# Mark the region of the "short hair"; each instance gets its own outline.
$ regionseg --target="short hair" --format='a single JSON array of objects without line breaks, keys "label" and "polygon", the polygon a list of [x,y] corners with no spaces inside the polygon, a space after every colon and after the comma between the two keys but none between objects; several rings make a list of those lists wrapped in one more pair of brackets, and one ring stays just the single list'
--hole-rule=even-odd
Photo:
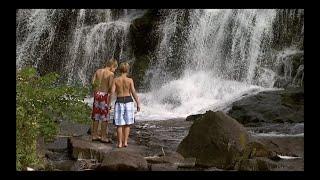
[{"label": "short hair", "polygon": [[124,62],[120,64],[119,69],[121,73],[128,73],[129,71],[130,66],[129,63],[125,62]]},{"label": "short hair", "polygon": [[106,66],[108,67],[112,67],[117,68],[118,66],[118,64],[116,60],[112,58],[106,62]]}]

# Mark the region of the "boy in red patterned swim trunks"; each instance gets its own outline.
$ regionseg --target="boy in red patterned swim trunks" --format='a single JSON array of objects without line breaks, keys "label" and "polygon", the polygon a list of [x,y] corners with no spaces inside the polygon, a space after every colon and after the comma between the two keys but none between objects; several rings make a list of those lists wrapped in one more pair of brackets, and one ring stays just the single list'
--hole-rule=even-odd
[{"label": "boy in red patterned swim trunks", "polygon": [[[118,65],[116,60],[112,59],[108,61],[107,60],[106,66],[105,68],[97,70],[94,75],[92,81],[94,93],[94,99],[93,103],[92,116],[91,116],[93,121],[92,128],[92,133],[91,133],[93,141],[98,140],[102,142],[106,142],[107,143],[111,141],[106,137],[107,135],[107,128],[109,116],[108,118],[110,106],[109,108],[108,106],[109,102],[109,97],[114,76],[114,73]],[[101,139],[99,138],[98,133],[98,128],[100,120],[102,122],[101,125]]]}]

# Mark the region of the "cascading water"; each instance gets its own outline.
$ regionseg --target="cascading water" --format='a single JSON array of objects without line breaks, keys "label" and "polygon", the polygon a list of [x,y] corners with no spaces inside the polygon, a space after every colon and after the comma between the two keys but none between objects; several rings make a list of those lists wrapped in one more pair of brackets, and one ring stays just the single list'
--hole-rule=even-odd
[{"label": "cascading water", "polygon": [[52,37],[53,39],[55,33],[54,24],[51,23],[51,19],[58,10],[46,10],[38,9],[36,10],[19,10],[17,13],[16,43],[17,45],[16,52],[17,56],[16,60],[17,68],[27,65],[32,65],[36,67],[39,61],[43,56],[49,48],[52,42]]},{"label": "cascading water", "polygon": [[101,10],[85,10],[83,9],[79,10],[19,10],[17,13],[17,39],[17,68],[28,65],[38,68],[39,61],[43,59],[44,55],[50,51],[55,38],[60,34],[56,32],[59,25],[57,21],[61,20],[63,13],[75,14],[76,20],[74,24],[70,19],[71,33],[67,35],[70,36],[70,42],[63,44],[67,49],[63,57],[56,57],[59,61],[61,65],[60,72],[65,76],[69,83],[80,82],[84,85],[88,84],[95,70],[102,67],[106,61],[111,58],[115,58],[120,61],[133,61],[134,57],[132,55],[131,48],[129,44],[129,28],[132,20],[144,14],[144,11],[126,10],[121,10],[124,12],[114,15],[111,9]]},{"label": "cascading water", "polygon": [[[149,52],[153,57],[145,74],[146,93],[140,93],[142,104],[142,111],[136,115],[139,120],[158,120],[182,117],[208,110],[226,110],[232,102],[246,95],[278,87],[283,87],[288,84],[300,86],[303,84],[304,70],[301,46],[303,39],[304,28],[303,21],[303,10],[281,10],[267,9],[250,10],[210,9],[190,9],[184,10],[175,9],[171,10],[158,10],[161,17],[157,26],[152,27],[160,38],[155,51]],[[87,86],[95,70],[102,67],[107,59],[114,57],[121,62],[125,61],[134,62],[136,56],[133,52],[130,36],[130,27],[134,20],[145,15],[148,10],[96,10],[83,9],[79,10],[18,10],[16,19],[17,45],[16,56],[17,68],[30,65],[44,71],[59,71],[69,83],[79,82]],[[297,36],[293,38],[288,34],[282,32],[298,27],[293,31]],[[299,59],[299,62],[292,62],[293,58]]]},{"label": "cascading water", "polygon": [[[124,15],[114,21],[111,16],[111,10],[99,10],[99,13],[92,13],[96,16],[101,18],[101,21],[92,25],[88,25],[84,24],[84,19],[86,14],[86,10],[80,10],[77,21],[76,29],[74,32],[72,44],[70,50],[71,61],[67,61],[67,65],[65,67],[64,72],[67,72],[69,82],[81,79],[80,80],[83,84],[87,84],[95,70],[102,67],[106,60],[111,58],[115,58],[120,61],[132,61],[132,55],[130,47],[128,44],[129,28],[132,20],[142,14],[134,12],[128,15],[126,10]],[[68,72],[70,69],[72,72]]]},{"label": "cascading water", "polygon": [[[147,73],[150,78],[151,90],[149,93],[141,94],[143,107],[143,112],[137,117],[141,119],[166,119],[180,117],[185,117],[194,113],[204,112],[206,110],[224,110],[234,101],[238,99],[245,94],[251,94],[270,89],[272,89],[275,81],[275,72],[269,65],[274,63],[272,60],[266,61],[266,46],[270,46],[273,36],[272,28],[273,22],[276,16],[276,10],[221,10],[214,9],[210,10],[192,10],[189,14],[189,24],[185,27],[185,31],[188,31],[185,43],[179,45],[172,43],[176,34],[178,26],[177,18],[182,15],[180,10],[175,10],[171,11],[162,24],[162,40],[158,49],[157,56],[154,64]],[[176,46],[182,46],[182,54],[175,60],[180,62],[179,77],[175,77],[167,66],[173,66],[169,59],[174,57]]]}]

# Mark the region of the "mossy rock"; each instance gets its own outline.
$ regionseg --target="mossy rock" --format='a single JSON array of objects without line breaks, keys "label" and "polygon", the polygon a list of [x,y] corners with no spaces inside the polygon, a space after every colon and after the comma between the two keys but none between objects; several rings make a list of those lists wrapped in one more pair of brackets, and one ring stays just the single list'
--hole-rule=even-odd
[{"label": "mossy rock", "polygon": [[185,157],[196,157],[196,166],[210,167],[214,166],[215,167],[225,169],[233,169],[236,162],[241,156],[244,149],[249,140],[249,136],[245,128],[234,119],[219,111],[217,112],[207,111],[202,117],[195,121],[191,127],[187,136],[179,145],[177,151]]}]

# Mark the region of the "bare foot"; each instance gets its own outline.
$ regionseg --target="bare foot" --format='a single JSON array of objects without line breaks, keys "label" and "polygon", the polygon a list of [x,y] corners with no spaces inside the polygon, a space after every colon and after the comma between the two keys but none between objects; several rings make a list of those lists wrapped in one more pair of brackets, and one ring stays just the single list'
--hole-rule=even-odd
[{"label": "bare foot", "polygon": [[124,146],[125,147],[127,147],[129,145],[125,143]]},{"label": "bare foot", "polygon": [[99,141],[100,139],[100,137],[96,136],[92,136],[92,141]]},{"label": "bare foot", "polygon": [[106,138],[102,138],[99,140],[103,143],[111,143],[110,139]]},{"label": "bare foot", "polygon": [[121,148],[123,147],[122,144],[117,144],[119,145],[116,147]]}]

